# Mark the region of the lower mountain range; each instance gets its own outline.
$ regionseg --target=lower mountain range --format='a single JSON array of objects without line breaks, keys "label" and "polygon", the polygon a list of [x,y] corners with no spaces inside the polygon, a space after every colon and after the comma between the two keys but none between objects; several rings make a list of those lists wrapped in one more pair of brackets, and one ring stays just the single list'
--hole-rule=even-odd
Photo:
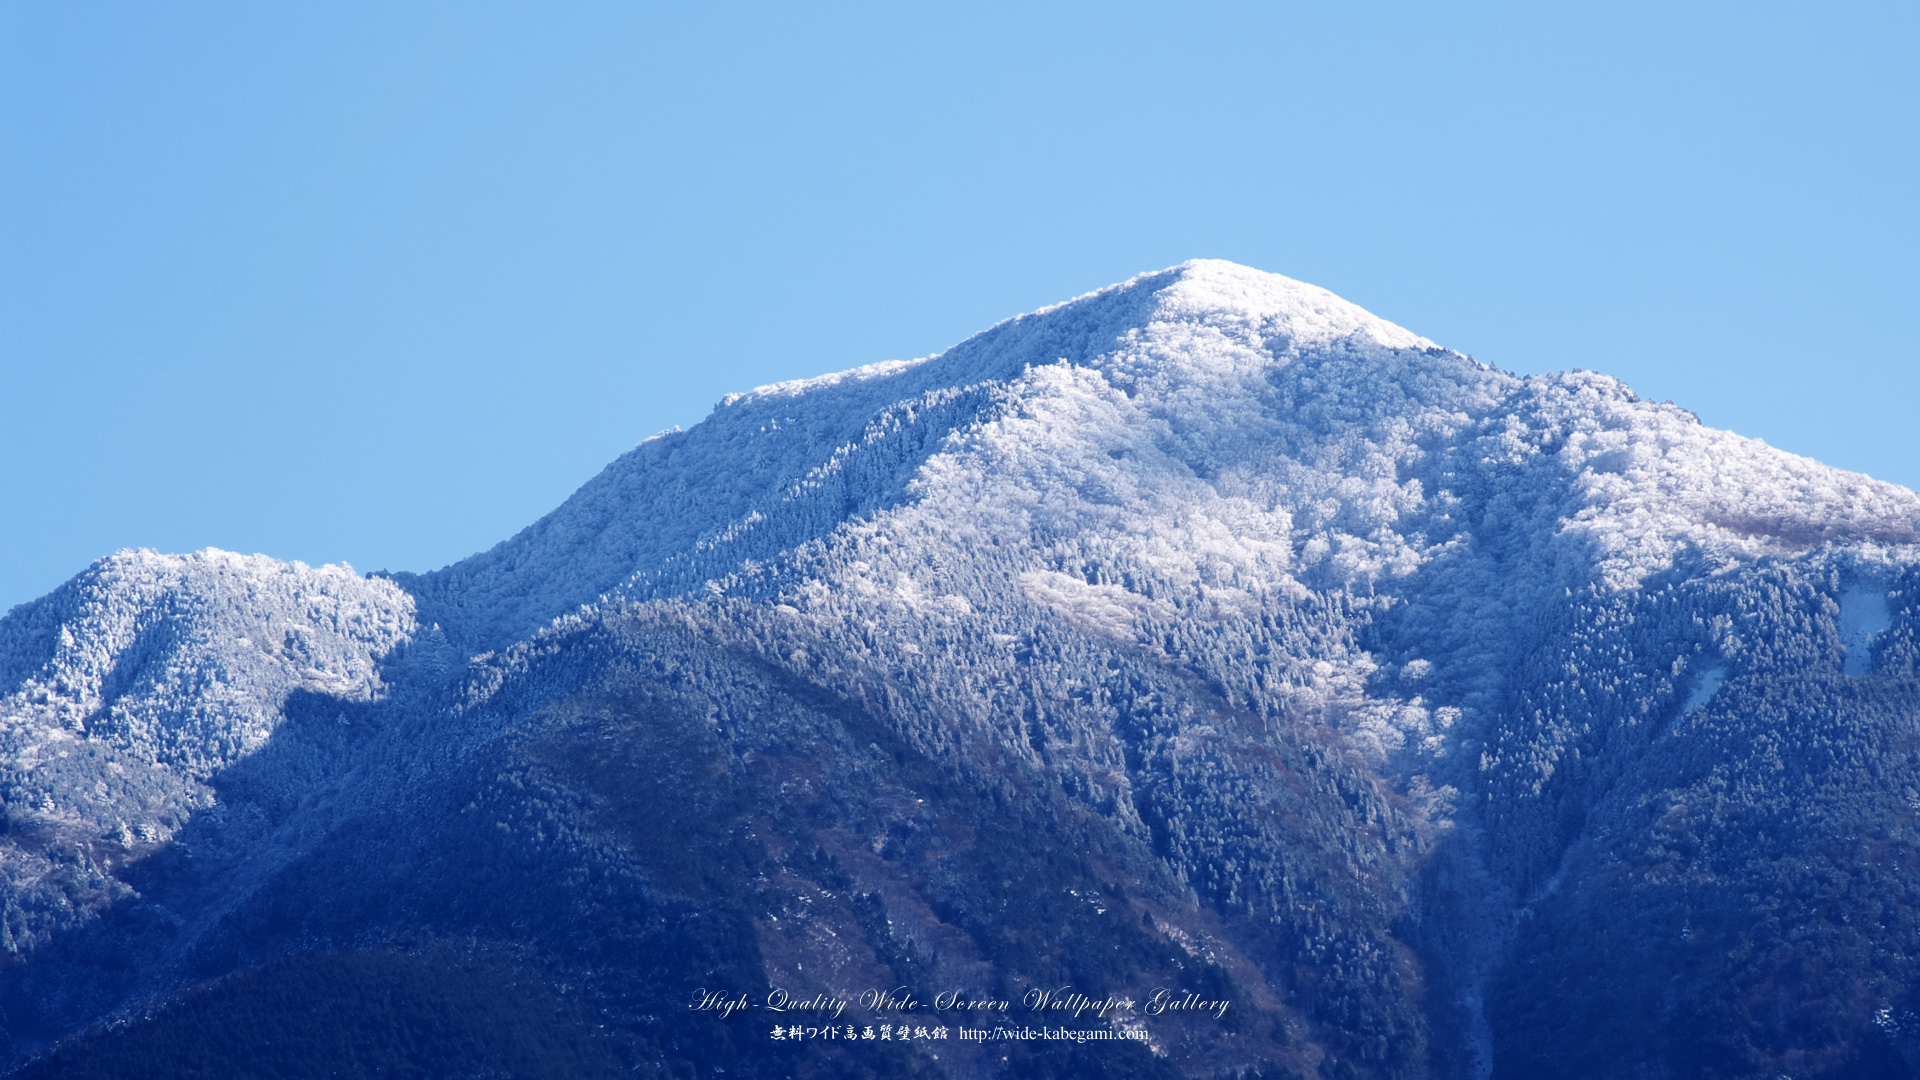
[{"label": "lower mountain range", "polygon": [[1200,260],[1007,321],[939,354],[729,396],[702,424],[641,442],[549,515],[490,550],[431,574],[371,574],[223,553],[119,552],[0,620],[0,1071],[9,1077],[1499,1077],[1911,1077],[1920,1057],[1920,496],[1719,431],[1596,373],[1516,377],[1429,342],[1314,287],[1226,263]]}]

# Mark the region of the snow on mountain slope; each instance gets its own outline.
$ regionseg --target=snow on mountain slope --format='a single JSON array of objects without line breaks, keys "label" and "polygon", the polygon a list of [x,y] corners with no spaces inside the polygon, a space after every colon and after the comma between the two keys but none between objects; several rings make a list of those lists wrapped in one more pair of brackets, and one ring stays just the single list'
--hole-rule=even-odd
[{"label": "snow on mountain slope", "polygon": [[[753,903],[714,947],[755,976],[806,986],[829,955],[872,971],[979,973],[1005,941],[1046,940],[1057,910],[1004,904],[1005,867],[971,848],[974,823],[1021,821],[1009,836],[1084,826],[1109,868],[1095,915],[1122,909],[1146,956],[1210,933],[1274,1036],[1268,1047],[1183,1059],[1196,1070],[1238,1068],[1283,1045],[1291,1066],[1339,1075],[1485,1075],[1497,1052],[1552,1072],[1537,953],[1614,987],[1629,979],[1749,986],[1746,974],[1696,978],[1694,954],[1648,947],[1628,973],[1605,968],[1618,943],[1525,929],[1612,917],[1623,927],[1701,911],[1732,927],[1774,886],[1769,859],[1688,860],[1769,845],[1784,826],[1746,811],[1824,802],[1792,823],[1807,861],[1872,835],[1898,882],[1909,838],[1892,814],[1920,614],[1920,496],[1718,431],[1599,374],[1515,377],[1438,346],[1314,287],[1227,263],[1197,260],[1004,322],[940,354],[733,394],[700,426],[645,441],[513,539],[440,571],[372,579],[241,556],[123,553],[0,621],[0,768],[7,950],[20,957],[131,889],[120,869],[193,824],[151,875],[158,899],[90,939],[99,957],[147,948],[147,973],[41,951],[32,986],[88,986],[91,998],[39,1007],[22,1049],[188,977],[203,959],[306,950],[320,925],[339,940],[411,932],[515,926],[600,894],[557,884],[611,881],[636,926],[684,902],[672,839],[647,833],[687,793],[736,815],[701,883],[702,904]],[[1744,942],[1695,965],[1798,964],[1797,946]],[[838,891],[866,906],[818,933],[797,913]],[[356,836],[410,836],[366,883]],[[1854,959],[1857,992],[1909,974],[1899,963]],[[1882,881],[1837,920],[1903,904]],[[660,789],[657,776],[730,778],[706,794]],[[638,1001],[596,960],[608,1001]],[[1065,960],[1022,951],[1023,979]],[[587,914],[555,939],[600,941]],[[1598,1035],[1584,1063],[1627,1060]],[[1699,810],[1731,783],[1748,803]],[[1845,1002],[1807,1021],[1844,1030]]]},{"label": "snow on mountain slope", "polygon": [[[1429,344],[1317,288],[1223,263],[1197,262],[1133,280],[999,325],[933,358],[875,365],[842,374],[779,384],[729,398],[695,429],[656,436],[611,465],[560,508],[497,548],[422,578],[402,578],[431,605],[489,646],[501,645],[602,594],[669,595],[701,589],[707,580],[770,558],[899,499],[918,465],[950,436],[1008,407],[1008,395],[1027,368],[1060,362],[1097,363],[1156,321],[1214,340],[1242,342],[1241,364],[1260,350],[1316,349],[1340,340],[1366,347],[1423,347]],[[1232,357],[1191,350],[1194,377]],[[1152,383],[1156,376],[1144,370],[1119,376]],[[1153,346],[1182,351],[1182,343],[1162,337]]]},{"label": "snow on mountain slope", "polygon": [[0,943],[11,954],[121,892],[112,870],[167,843],[191,814],[214,804],[209,778],[270,739],[288,695],[300,689],[344,700],[370,700],[383,692],[379,662],[413,634],[412,601],[389,581],[364,579],[342,565],[317,568],[210,549],[183,557],[128,550],[104,559],[53,593],[12,610],[0,624],[0,793],[7,827],[0,832],[6,908]]},{"label": "snow on mountain slope", "polygon": [[[557,510],[499,547],[434,574],[404,580],[483,643],[497,647],[604,593],[643,597],[698,592],[709,580],[753,578],[771,561],[855,518],[966,483],[963,472],[1074,498],[1048,511],[1085,532],[1134,494],[1153,497],[1145,517],[1166,524],[1205,504],[1228,516],[1192,521],[1192,528],[1271,545],[1260,580],[1272,586],[1291,573],[1330,586],[1400,578],[1469,539],[1461,508],[1505,518],[1516,506],[1472,506],[1474,484],[1517,475],[1552,492],[1522,493],[1531,517],[1474,523],[1524,528],[1568,564],[1549,576],[1584,578],[1594,565],[1613,587],[1628,587],[1692,550],[1709,559],[1757,557],[1844,536],[1910,544],[1920,537],[1920,497],[1708,428],[1681,410],[1640,401],[1613,379],[1587,374],[1518,378],[1477,365],[1311,286],[1226,263],[1198,260],[1007,321],[937,356],[776,385],[728,398],[696,429],[654,437],[620,459]],[[976,528],[959,502],[944,510],[959,528]]]},{"label": "snow on mountain slope", "polygon": [[[1314,287],[1224,262],[1198,260],[1009,320],[937,356],[773,385],[727,399],[697,428],[651,438],[610,466],[554,512],[492,550],[432,574],[395,576],[466,644],[498,648],[603,595],[636,599],[736,591],[766,596],[799,587],[824,557],[854,594],[991,603],[995,597],[931,591],[922,546],[965,558],[985,547],[1026,552],[1003,594],[1086,608],[1100,626],[1171,610],[1113,586],[1059,581],[1055,548],[1095,547],[1153,577],[1160,589],[1240,614],[1311,589],[1418,597],[1483,630],[1542,596],[1594,580],[1623,590],[1687,561],[1704,570],[1841,540],[1900,546],[1920,541],[1920,496],[1702,426],[1682,409],[1644,402],[1604,375],[1517,377],[1473,363]],[[237,557],[122,555],[5,620],[0,686],[32,727],[55,730],[92,715],[127,749],[202,774],[264,735],[287,685],[370,687],[370,660],[410,631],[404,594],[335,570],[261,569]],[[158,640],[140,619],[157,620],[185,664],[127,696],[122,642]],[[321,616],[251,581],[338,579],[355,614]],[[292,611],[294,629],[233,629],[216,641],[205,607],[245,578],[248,597],[217,600],[238,621],[253,607]],[[87,590],[122,590],[63,631],[74,644],[56,647],[52,606]],[[876,582],[871,539],[888,533],[894,578]],[[316,617],[343,627],[313,638]],[[139,719],[172,708],[168,724]]]},{"label": "snow on mountain slope", "polygon": [[[1683,564],[1703,572],[1840,539],[1899,546],[1920,540],[1920,496],[1706,427],[1680,408],[1641,401],[1614,379],[1586,373],[1521,378],[1475,364],[1314,287],[1227,263],[1197,260],[1005,322],[935,357],[785,383],[729,398],[699,427],[646,441],[521,535],[444,571],[401,580],[453,634],[477,647],[498,647],[600,596],[776,595],[820,574],[817,590],[985,607],[1030,596],[1113,630],[1165,607],[1044,577],[1094,552],[1216,612],[1251,615],[1309,591],[1412,600],[1436,660],[1487,673],[1500,666],[1490,650],[1547,599],[1594,581],[1624,590]],[[936,568],[987,550],[1019,564],[1000,585],[958,593],[933,580]],[[1487,681],[1477,699],[1487,705],[1499,687]]]}]

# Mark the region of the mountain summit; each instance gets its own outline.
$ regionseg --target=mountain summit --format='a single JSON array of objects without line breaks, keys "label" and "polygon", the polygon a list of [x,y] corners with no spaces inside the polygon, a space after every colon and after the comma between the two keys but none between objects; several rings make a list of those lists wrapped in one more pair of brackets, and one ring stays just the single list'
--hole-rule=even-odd
[{"label": "mountain summit", "polygon": [[[1716,430],[1599,374],[1516,377],[1442,348],[1314,287],[1228,263],[1196,260],[1001,323],[943,353],[730,395],[701,425],[644,441],[519,535],[439,572],[374,577],[221,554],[117,554],[0,622],[2,1022],[19,1075],[254,1074],[396,1069],[426,1053],[440,1075],[543,1074],[1369,1076],[1908,1075],[1920,1060],[1914,785],[1920,496]],[[852,1029],[1068,1026],[1072,1039],[793,1040],[775,1002],[835,1002]],[[1157,989],[1225,1007],[1149,1008]],[[897,988],[918,1012],[859,996]],[[965,1002],[1012,1003],[988,1025]]]},{"label": "mountain summit", "polygon": [[[553,513],[493,550],[413,581],[420,593],[480,614],[475,629],[489,645],[514,640],[573,607],[611,593],[652,596],[703,588],[705,582],[827,534],[850,515],[896,502],[944,439],[977,435],[1030,394],[1047,399],[1062,392],[1041,369],[1066,365],[1165,419],[1178,418],[1208,394],[1243,400],[1290,358],[1335,348],[1364,355],[1433,348],[1427,342],[1320,289],[1225,262],[1195,261],[1004,322],[937,356],[768,386],[729,397],[696,429],[652,438],[613,464]],[[1084,440],[1113,437],[1132,415],[1086,416],[1083,430],[1050,432],[1059,445],[1033,448],[1042,453],[1074,453]]]},{"label": "mountain summit", "polygon": [[[1703,427],[1685,411],[1641,403],[1618,382],[1591,374],[1522,379],[1478,365],[1315,287],[1229,263],[1200,259],[1002,323],[933,358],[881,364],[732,395],[694,430],[656,436],[616,462],[550,515],[488,552],[408,582],[416,594],[441,600],[490,647],[519,639],[558,615],[607,595],[649,598],[687,593],[764,566],[859,517],[960,484],[958,469],[981,482],[1041,485],[1076,500],[1094,477],[1185,501],[1251,497],[1300,521],[1270,524],[1314,562],[1348,552],[1343,576],[1421,561],[1398,550],[1458,485],[1435,471],[1446,455],[1472,454],[1548,470],[1574,533],[1608,550],[1607,571],[1631,580],[1669,562],[1682,546],[1748,556],[1841,534],[1914,542],[1920,511],[1915,495]],[[1181,497],[1166,489],[1184,480],[1195,485]]]}]

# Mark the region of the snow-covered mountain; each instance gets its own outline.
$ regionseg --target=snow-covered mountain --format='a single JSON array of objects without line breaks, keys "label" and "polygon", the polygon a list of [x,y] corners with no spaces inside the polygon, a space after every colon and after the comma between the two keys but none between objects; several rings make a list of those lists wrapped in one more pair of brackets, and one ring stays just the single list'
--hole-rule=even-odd
[{"label": "snow-covered mountain", "polygon": [[[993,327],[944,353],[732,395],[700,426],[646,440],[517,537],[436,573],[375,578],[217,553],[116,555],[0,622],[3,1023],[23,1075],[113,1074],[155,1054],[238,1075],[299,1060],[395,1062],[429,1040],[454,1074],[674,1070],[833,1075],[1906,1075],[1920,1050],[1914,845],[1920,496],[1716,430],[1597,374],[1519,377],[1477,364],[1307,284],[1204,260],[1142,277]],[[1095,997],[1172,986],[1234,1003],[1227,1016],[1135,1009],[1070,1019],[1138,1042],[792,1045],[768,1038],[768,988],[809,996],[900,986],[1010,999],[1067,983]],[[748,994],[761,1008],[724,1019],[686,1007],[695,988]],[[221,1051],[212,1036],[266,1001],[268,1037]]]}]

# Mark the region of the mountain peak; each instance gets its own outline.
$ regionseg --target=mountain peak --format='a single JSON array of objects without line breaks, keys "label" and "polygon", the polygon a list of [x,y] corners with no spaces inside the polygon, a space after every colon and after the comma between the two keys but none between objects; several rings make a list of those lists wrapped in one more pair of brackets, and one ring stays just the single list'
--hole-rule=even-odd
[{"label": "mountain peak", "polygon": [[[854,390],[862,385],[904,376],[919,391],[921,383],[1009,377],[1023,366],[1063,362],[1095,367],[1132,341],[1205,332],[1269,355],[1304,352],[1344,342],[1387,349],[1435,350],[1435,343],[1379,317],[1325,289],[1284,276],[1219,259],[1194,259],[1006,319],[944,352],[911,360],[889,360],[824,375],[783,381],[725,396],[719,408],[786,400],[832,388]],[[1183,355],[1190,349],[1155,349],[1160,362]]]},{"label": "mountain peak", "polygon": [[1911,543],[1920,512],[1915,496],[1705,428],[1681,411],[1640,401],[1614,380],[1585,374],[1519,377],[1480,365],[1315,286],[1222,260],[1193,260],[1001,322],[938,354],[762,387],[727,399],[696,428],[651,439],[609,466],[560,508],[494,549],[431,575],[402,578],[426,614],[474,649],[498,648],[604,596],[644,599],[770,587],[797,554],[872,527],[905,527],[891,511],[921,503],[929,528],[977,528],[986,502],[1007,501],[1008,544],[1045,519],[1071,532],[1108,520],[1124,534],[1178,547],[1191,523],[1210,514],[1235,551],[1227,576],[1268,588],[1375,589],[1466,551],[1517,545],[1545,561],[1538,579],[1555,587],[1592,578],[1626,589],[1697,551],[1710,560],[1751,558],[1831,537]]},{"label": "mountain peak", "polygon": [[1167,322],[1242,323],[1263,327],[1269,336],[1282,336],[1298,348],[1310,348],[1356,337],[1386,348],[1433,349],[1435,343],[1381,318],[1321,287],[1220,259],[1194,259],[1162,272],[1135,278],[1166,281],[1157,291],[1160,317]]},{"label": "mountain peak", "polygon": [[[1223,260],[1197,259],[1140,276],[1003,322],[933,359],[957,362],[990,351],[1003,363],[985,365],[980,374],[1006,376],[1004,358],[1017,355],[1026,363],[1066,362],[1110,370],[1110,360],[1147,348],[1155,368],[1171,362],[1184,369],[1196,355],[1227,350],[1262,354],[1267,362],[1338,345],[1395,350],[1436,350],[1435,343],[1381,318],[1321,287]],[[1034,356],[1042,342],[1058,355]],[[1133,374],[1138,375],[1144,357],[1136,355]]]}]

